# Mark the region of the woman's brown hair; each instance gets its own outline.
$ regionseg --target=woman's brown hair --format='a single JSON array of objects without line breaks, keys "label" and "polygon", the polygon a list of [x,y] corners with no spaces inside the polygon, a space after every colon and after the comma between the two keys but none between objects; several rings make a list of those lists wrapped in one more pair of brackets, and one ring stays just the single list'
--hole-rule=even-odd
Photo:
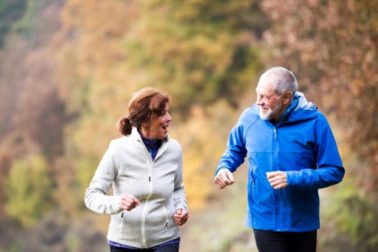
[{"label": "woman's brown hair", "polygon": [[156,116],[162,115],[166,105],[169,101],[169,97],[158,90],[150,87],[146,87],[136,92],[132,97],[128,105],[128,116],[120,119],[117,125],[118,129],[123,135],[127,135],[131,134],[132,128],[133,126],[139,129],[143,123],[149,123],[153,114],[158,115]]}]

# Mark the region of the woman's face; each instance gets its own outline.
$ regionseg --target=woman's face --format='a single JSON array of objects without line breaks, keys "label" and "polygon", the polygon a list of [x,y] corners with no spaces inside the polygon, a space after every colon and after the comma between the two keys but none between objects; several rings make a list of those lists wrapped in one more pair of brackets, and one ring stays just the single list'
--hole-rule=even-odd
[{"label": "woman's face", "polygon": [[169,104],[167,103],[161,115],[159,115],[153,114],[149,125],[142,126],[142,133],[145,138],[152,139],[165,139],[168,135],[168,128],[172,120],[172,118],[169,112]]}]

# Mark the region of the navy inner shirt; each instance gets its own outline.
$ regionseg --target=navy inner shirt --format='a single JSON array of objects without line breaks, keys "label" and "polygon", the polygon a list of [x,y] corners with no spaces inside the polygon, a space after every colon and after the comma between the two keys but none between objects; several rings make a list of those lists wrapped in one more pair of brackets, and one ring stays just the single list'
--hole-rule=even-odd
[{"label": "navy inner shirt", "polygon": [[141,137],[147,149],[151,156],[152,160],[154,160],[157,154],[158,150],[160,147],[162,143],[162,140],[156,139],[148,139],[144,138],[141,134]]}]

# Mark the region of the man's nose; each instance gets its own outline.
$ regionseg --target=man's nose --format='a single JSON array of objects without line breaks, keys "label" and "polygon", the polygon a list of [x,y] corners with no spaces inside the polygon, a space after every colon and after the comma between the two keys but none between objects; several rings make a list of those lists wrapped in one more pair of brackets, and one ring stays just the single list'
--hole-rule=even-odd
[{"label": "man's nose", "polygon": [[265,103],[263,103],[263,99],[259,97],[257,97],[256,102],[257,105],[261,106]]}]

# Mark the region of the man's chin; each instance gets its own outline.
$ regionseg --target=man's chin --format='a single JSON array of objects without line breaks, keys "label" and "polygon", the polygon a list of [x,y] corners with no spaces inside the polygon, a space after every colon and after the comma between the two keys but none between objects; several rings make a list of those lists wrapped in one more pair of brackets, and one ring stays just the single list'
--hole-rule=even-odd
[{"label": "man's chin", "polygon": [[270,114],[265,115],[260,113],[259,114],[260,119],[265,120],[270,120]]}]

